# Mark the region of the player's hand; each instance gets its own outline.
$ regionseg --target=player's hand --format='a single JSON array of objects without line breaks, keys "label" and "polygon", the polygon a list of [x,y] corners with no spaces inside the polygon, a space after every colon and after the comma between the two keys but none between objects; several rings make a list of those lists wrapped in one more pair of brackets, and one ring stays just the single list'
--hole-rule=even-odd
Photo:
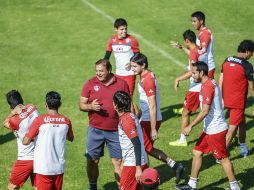
[{"label": "player's hand", "polygon": [[18,105],[13,109],[11,113],[12,115],[16,115],[21,114],[24,109],[26,109],[26,107],[24,105],[20,104]]},{"label": "player's hand", "polygon": [[191,126],[187,126],[183,131],[183,134],[187,136],[189,135],[192,129],[192,127]]},{"label": "player's hand", "polygon": [[154,141],[158,138],[158,134],[156,129],[151,129],[150,138],[151,136],[152,141]]},{"label": "player's hand", "polygon": [[131,65],[132,64],[128,63],[125,65],[125,69],[128,71],[130,71],[131,67]]},{"label": "player's hand", "polygon": [[99,102],[98,103],[98,99],[94,99],[96,100],[93,100],[91,104],[92,108],[92,110],[96,111],[100,111],[101,106]]},{"label": "player's hand", "polygon": [[138,183],[142,182],[141,181],[141,178],[142,170],[140,166],[137,166],[136,169],[135,177]]},{"label": "player's hand", "polygon": [[176,79],[175,81],[174,88],[176,92],[178,91],[179,83],[180,82]]},{"label": "player's hand", "polygon": [[174,48],[182,49],[182,45],[175,41],[170,41],[170,45]]}]

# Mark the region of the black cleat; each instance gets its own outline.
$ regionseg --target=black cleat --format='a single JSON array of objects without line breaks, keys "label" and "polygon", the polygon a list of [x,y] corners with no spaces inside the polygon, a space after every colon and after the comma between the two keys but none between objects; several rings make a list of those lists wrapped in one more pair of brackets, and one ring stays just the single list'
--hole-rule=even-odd
[{"label": "black cleat", "polygon": [[184,172],[185,168],[181,163],[176,163],[173,168],[175,172],[176,182],[177,185],[180,181]]},{"label": "black cleat", "polygon": [[192,188],[190,185],[186,184],[177,184],[176,187],[177,190],[196,190],[196,188]]}]

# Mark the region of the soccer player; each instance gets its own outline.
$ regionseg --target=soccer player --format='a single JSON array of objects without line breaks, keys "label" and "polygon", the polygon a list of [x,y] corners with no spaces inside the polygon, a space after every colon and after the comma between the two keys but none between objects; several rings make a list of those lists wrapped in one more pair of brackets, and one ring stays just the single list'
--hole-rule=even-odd
[{"label": "soccer player", "polygon": [[118,91],[124,91],[129,94],[128,84],[125,81],[115,76],[112,72],[112,67],[108,59],[99,59],[95,64],[96,76],[90,79],[84,83],[80,98],[80,102],[79,106],[81,111],[88,112],[89,122],[89,126],[87,130],[86,159],[87,157],[87,174],[89,181],[89,190],[97,190],[97,182],[99,175],[99,163],[100,157],[103,157],[104,153],[104,145],[106,144],[114,167],[114,171],[115,179],[119,186],[120,176],[120,169],[122,161],[122,155],[121,148],[119,140],[118,131],[118,127],[119,119],[115,110],[112,103],[113,99],[113,95]]},{"label": "soccer player", "polygon": [[[189,62],[187,70],[180,76],[175,79],[175,90],[177,91],[178,85],[179,87],[179,82],[185,80],[189,79],[190,81],[190,85],[189,90],[186,95],[183,107],[181,125],[181,130],[180,139],[169,143],[170,145],[175,146],[187,146],[187,137],[183,133],[184,128],[188,126],[190,121],[190,114],[198,109],[199,105],[199,95],[201,84],[199,83],[195,83],[193,78],[190,76],[192,75],[191,70],[192,64],[198,61],[206,61],[206,57],[205,53],[201,52],[198,47],[196,43],[196,36],[194,32],[190,30],[186,30],[183,34],[183,37],[186,48],[190,51],[189,56]],[[176,47],[174,42],[173,47],[175,47],[183,50],[183,46],[177,43]]]},{"label": "soccer player", "polygon": [[141,111],[142,111],[141,120],[140,124],[142,128],[144,139],[145,148],[147,153],[157,159],[162,161],[170,166],[175,171],[176,177],[176,182],[178,183],[183,173],[184,169],[183,165],[181,163],[177,163],[162,151],[154,147],[153,145],[158,136],[158,131],[160,127],[162,119],[160,108],[160,94],[157,80],[154,74],[148,68],[148,61],[146,56],[141,53],[136,53],[131,59],[131,66],[133,71],[135,75],[139,75],[140,79],[138,85],[139,98]]},{"label": "soccer player", "polygon": [[224,107],[228,109],[229,113],[229,129],[227,135],[227,148],[231,143],[237,128],[239,125],[239,139],[241,150],[242,156],[245,157],[248,155],[248,150],[245,143],[246,138],[246,134],[244,113],[245,109],[248,90],[249,89],[253,97],[254,97],[253,69],[252,64],[246,61],[252,57],[254,49],[254,42],[250,40],[243,40],[238,47],[237,54],[236,56],[231,56],[226,59],[223,64],[220,77],[220,86],[222,90],[223,99],[224,103]]},{"label": "soccer player", "polygon": [[138,120],[132,112],[131,114],[131,98],[129,94],[123,91],[117,91],[113,97],[113,104],[116,111],[119,117],[119,123],[118,127],[119,139],[122,151],[123,161],[123,167],[121,173],[120,185],[120,189],[125,190],[141,190],[142,188],[140,182],[139,184],[142,171],[144,169],[147,167],[147,156],[145,151],[144,142],[142,131]]},{"label": "soccer player", "polygon": [[148,168],[144,170],[141,176],[141,182],[143,189],[144,190],[158,190],[158,188],[160,184],[160,179],[159,174],[157,170],[152,168]]},{"label": "soccer player", "polygon": [[184,134],[189,135],[193,127],[199,123],[204,120],[204,127],[202,132],[199,137],[198,141],[195,146],[193,150],[193,157],[191,175],[188,184],[180,184],[175,187],[179,190],[195,190],[197,187],[198,178],[200,169],[202,164],[202,157],[204,153],[208,153],[212,150],[213,155],[216,159],[220,160],[222,167],[229,180],[231,190],[238,190],[240,189],[234,175],[232,163],[230,161],[228,157],[228,153],[226,147],[226,136],[228,127],[224,117],[224,114],[222,104],[222,99],[220,89],[214,80],[208,77],[208,67],[206,63],[197,61],[199,62],[194,63],[192,69],[192,76],[196,82],[201,82],[200,103],[202,105],[202,109],[195,119],[184,129]]},{"label": "soccer player", "polygon": [[113,36],[109,39],[104,59],[109,59],[111,55],[112,51],[113,51],[115,59],[116,71],[116,75],[120,78],[126,81],[129,87],[130,95],[132,96],[134,92],[135,84],[135,76],[133,72],[130,68],[130,58],[136,53],[140,52],[138,42],[133,35],[128,34],[127,29],[127,24],[126,20],[122,18],[119,18],[115,20],[114,26],[116,33],[117,34]]},{"label": "soccer player", "polygon": [[24,184],[26,180],[30,177],[33,186],[33,170],[34,148],[34,143],[27,145],[23,145],[22,142],[23,138],[30,127],[34,119],[38,116],[38,112],[35,106],[31,104],[24,105],[23,99],[20,93],[16,90],[11,90],[6,94],[6,98],[9,105],[12,111],[7,117],[3,123],[5,127],[14,132],[15,136],[17,137],[18,153],[18,157],[15,163],[12,168],[11,173],[9,180],[8,189],[9,190],[19,189]]},{"label": "soccer player", "polygon": [[72,128],[71,121],[66,117],[58,113],[59,108],[61,105],[61,97],[59,93],[51,91],[46,94],[46,102],[47,114],[44,114],[36,118],[33,122],[28,132],[25,136],[23,140],[23,145],[28,145],[36,139],[36,142],[34,152],[34,162],[35,184],[37,190],[61,190],[63,181],[66,144],[66,139],[72,142],[74,138]]},{"label": "soccer player", "polygon": [[207,57],[207,61],[205,61],[208,65],[209,71],[208,76],[213,79],[214,77],[215,67],[215,63],[213,53],[213,36],[210,30],[206,27],[205,22],[205,15],[203,12],[199,11],[192,13],[191,18],[192,16],[192,24],[195,29],[198,30],[198,37],[197,44],[199,45],[200,49],[201,52],[206,53]]}]

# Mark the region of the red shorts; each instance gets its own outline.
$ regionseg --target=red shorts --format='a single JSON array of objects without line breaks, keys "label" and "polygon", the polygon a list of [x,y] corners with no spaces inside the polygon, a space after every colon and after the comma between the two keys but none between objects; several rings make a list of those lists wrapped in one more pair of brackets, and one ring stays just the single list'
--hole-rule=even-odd
[{"label": "red shorts", "polygon": [[199,106],[200,103],[199,98],[199,92],[194,92],[188,91],[188,92],[185,98],[184,105],[183,107],[192,112],[195,112]]},{"label": "red shorts", "polygon": [[212,79],[214,79],[215,68],[211,70],[208,72],[208,77]]},{"label": "red shorts", "polygon": [[[150,136],[151,128],[150,121],[141,121],[140,124],[141,125],[144,139],[144,144],[146,152],[150,153],[153,147],[154,141],[151,140]],[[156,124],[156,130],[158,131],[160,127],[161,123],[161,121],[157,121]]]},{"label": "red shorts", "polygon": [[132,96],[134,92],[135,86],[135,82],[136,76],[134,75],[122,76],[116,75],[117,77],[122,79],[123,80],[127,82],[129,89],[130,95]]},{"label": "red shorts", "polygon": [[239,125],[243,120],[244,122],[244,113],[245,109],[232,108],[228,108],[229,114],[229,125],[239,126]]},{"label": "red shorts", "polygon": [[16,160],[16,161],[13,166],[11,172],[9,181],[10,183],[19,187],[21,187],[25,182],[30,176],[31,182],[32,186],[34,181],[33,168],[33,160]]},{"label": "red shorts", "polygon": [[226,147],[226,138],[227,130],[225,130],[221,132],[216,134],[209,135],[202,131],[198,140],[198,141],[195,146],[194,149],[202,152],[206,154],[208,154],[211,150],[213,154],[213,156],[217,159],[221,159],[226,158],[228,157],[228,153]]},{"label": "red shorts", "polygon": [[37,189],[38,190],[61,190],[62,188],[63,178],[63,174],[55,175],[47,175],[35,174],[35,185]]},{"label": "red shorts", "polygon": [[[142,190],[142,187],[140,183],[138,183],[135,177],[136,171],[136,166],[123,166],[122,173],[121,171],[120,188],[122,190]],[[143,165],[145,166],[141,166],[142,171],[147,168],[147,165]]]}]

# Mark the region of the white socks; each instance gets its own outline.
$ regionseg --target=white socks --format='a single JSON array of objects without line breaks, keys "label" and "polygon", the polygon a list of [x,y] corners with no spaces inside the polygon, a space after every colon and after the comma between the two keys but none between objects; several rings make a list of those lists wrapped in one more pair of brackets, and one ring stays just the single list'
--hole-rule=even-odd
[{"label": "white socks", "polygon": [[197,184],[198,178],[196,178],[190,177],[188,184],[190,186],[193,188],[197,188]]},{"label": "white socks", "polygon": [[233,190],[240,190],[240,188],[237,181],[233,181],[228,183],[230,184],[230,189]]},{"label": "white socks", "polygon": [[167,158],[167,164],[172,168],[173,168],[176,162],[173,160],[169,158]]},{"label": "white socks", "polygon": [[180,137],[180,141],[186,141],[187,140],[187,136],[185,136],[185,135],[181,133]]}]

